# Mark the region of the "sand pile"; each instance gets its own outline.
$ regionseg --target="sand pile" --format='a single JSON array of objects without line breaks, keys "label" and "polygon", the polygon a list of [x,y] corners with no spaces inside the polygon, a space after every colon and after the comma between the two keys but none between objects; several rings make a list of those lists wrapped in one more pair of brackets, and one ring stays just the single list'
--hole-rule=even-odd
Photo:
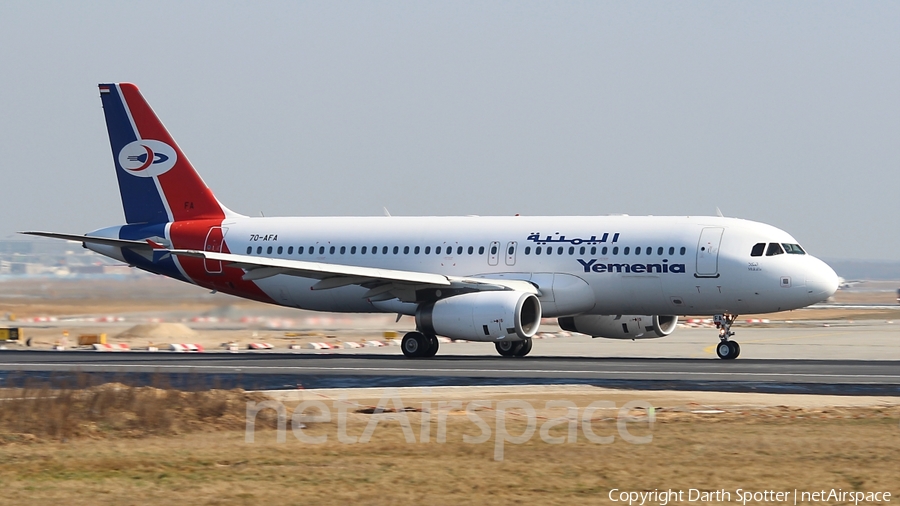
[{"label": "sand pile", "polygon": [[143,339],[147,340],[170,339],[181,339],[198,337],[198,333],[185,325],[180,323],[155,323],[153,324],[142,324],[134,326],[117,335],[116,339]]}]

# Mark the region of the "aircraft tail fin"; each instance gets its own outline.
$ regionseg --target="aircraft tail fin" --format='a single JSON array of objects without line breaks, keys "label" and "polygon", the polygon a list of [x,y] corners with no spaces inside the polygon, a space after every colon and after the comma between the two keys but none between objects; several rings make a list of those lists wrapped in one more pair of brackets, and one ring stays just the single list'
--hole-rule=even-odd
[{"label": "aircraft tail fin", "polygon": [[205,184],[135,85],[128,83],[99,84],[102,102],[126,220],[129,224],[166,222],[201,219],[220,219],[233,214],[218,202],[212,192]]}]

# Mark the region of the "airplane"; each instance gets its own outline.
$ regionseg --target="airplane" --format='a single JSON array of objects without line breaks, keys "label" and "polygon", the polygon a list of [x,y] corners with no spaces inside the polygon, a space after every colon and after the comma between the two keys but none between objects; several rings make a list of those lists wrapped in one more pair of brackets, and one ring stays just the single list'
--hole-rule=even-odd
[{"label": "airplane", "polygon": [[542,318],[556,318],[562,329],[603,339],[648,339],[669,336],[682,315],[713,315],[718,332],[717,356],[728,361],[739,356],[740,347],[731,328],[738,314],[767,313],[801,308],[830,298],[838,288],[838,277],[827,264],[807,253],[789,233],[767,224],[718,216],[601,216],[395,217],[248,217],[230,210],[217,200],[134,84],[114,83],[99,86],[126,223],[81,235],[35,231],[22,233],[81,242],[83,247],[143,270],[240,297],[289,307],[332,312],[388,313],[414,316],[416,328],[403,336],[400,349],[407,358],[432,358],[439,349],[438,337],[492,343],[503,358],[528,355]]}]

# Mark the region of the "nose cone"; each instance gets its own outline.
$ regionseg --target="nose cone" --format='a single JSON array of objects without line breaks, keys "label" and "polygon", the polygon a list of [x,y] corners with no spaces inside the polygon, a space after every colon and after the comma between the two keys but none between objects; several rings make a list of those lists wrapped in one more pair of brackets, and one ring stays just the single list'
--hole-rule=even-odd
[{"label": "nose cone", "polygon": [[808,293],[808,299],[811,304],[826,300],[835,294],[839,285],[839,278],[833,269],[825,263],[818,259],[814,258],[809,258],[814,263],[808,274],[806,286]]}]

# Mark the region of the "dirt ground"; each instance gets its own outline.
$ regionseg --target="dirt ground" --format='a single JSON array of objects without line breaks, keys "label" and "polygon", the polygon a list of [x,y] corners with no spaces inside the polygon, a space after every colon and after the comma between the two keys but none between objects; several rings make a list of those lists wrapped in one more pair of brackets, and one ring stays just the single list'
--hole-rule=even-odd
[{"label": "dirt ground", "polygon": [[[405,412],[371,414],[379,399],[357,392],[347,401],[338,401],[328,392],[300,392],[296,400],[320,400],[306,414],[324,406],[331,411],[331,421],[309,422],[302,435],[327,438],[322,444],[299,441],[288,425],[283,443],[270,423],[260,423],[248,443],[246,430],[235,430],[233,423],[183,426],[171,434],[83,433],[68,439],[9,434],[0,448],[0,504],[64,502],[69,505],[120,504],[359,504],[611,504],[610,491],[682,490],[686,499],[690,489],[730,491],[730,501],[710,499],[691,504],[738,503],[737,491],[840,490],[900,494],[897,456],[900,451],[900,399],[871,399],[856,406],[828,407],[836,400],[812,396],[792,407],[777,404],[772,397],[737,394],[712,406],[708,397],[664,393],[571,390],[529,387],[516,394],[503,390],[437,390],[417,397],[406,391],[396,394]],[[566,408],[545,408],[546,400],[568,400],[577,406],[575,441],[569,441],[566,420],[542,433],[542,425],[567,415]],[[652,425],[647,408],[619,411],[627,401],[638,401],[646,394],[655,395]],[[585,407],[597,400],[612,402],[613,407],[588,414],[590,434],[584,429]],[[514,400],[536,408],[532,421],[524,409],[504,409],[500,425],[501,402]],[[535,432],[517,443],[506,441],[527,434],[530,420]],[[438,401],[462,401],[460,406],[439,408]],[[508,434],[502,441],[502,459],[497,459],[498,434]],[[340,425],[354,443],[339,442]],[[340,406],[347,408],[346,423],[338,423]],[[484,401],[481,406],[464,411],[475,398]],[[404,434],[403,419],[409,423],[412,441]],[[297,402],[285,402],[289,419]],[[363,441],[368,426],[374,424],[370,440]],[[382,406],[392,410],[396,404],[383,399]],[[483,442],[466,442],[488,433]],[[443,431],[446,442],[436,441]]]}]

